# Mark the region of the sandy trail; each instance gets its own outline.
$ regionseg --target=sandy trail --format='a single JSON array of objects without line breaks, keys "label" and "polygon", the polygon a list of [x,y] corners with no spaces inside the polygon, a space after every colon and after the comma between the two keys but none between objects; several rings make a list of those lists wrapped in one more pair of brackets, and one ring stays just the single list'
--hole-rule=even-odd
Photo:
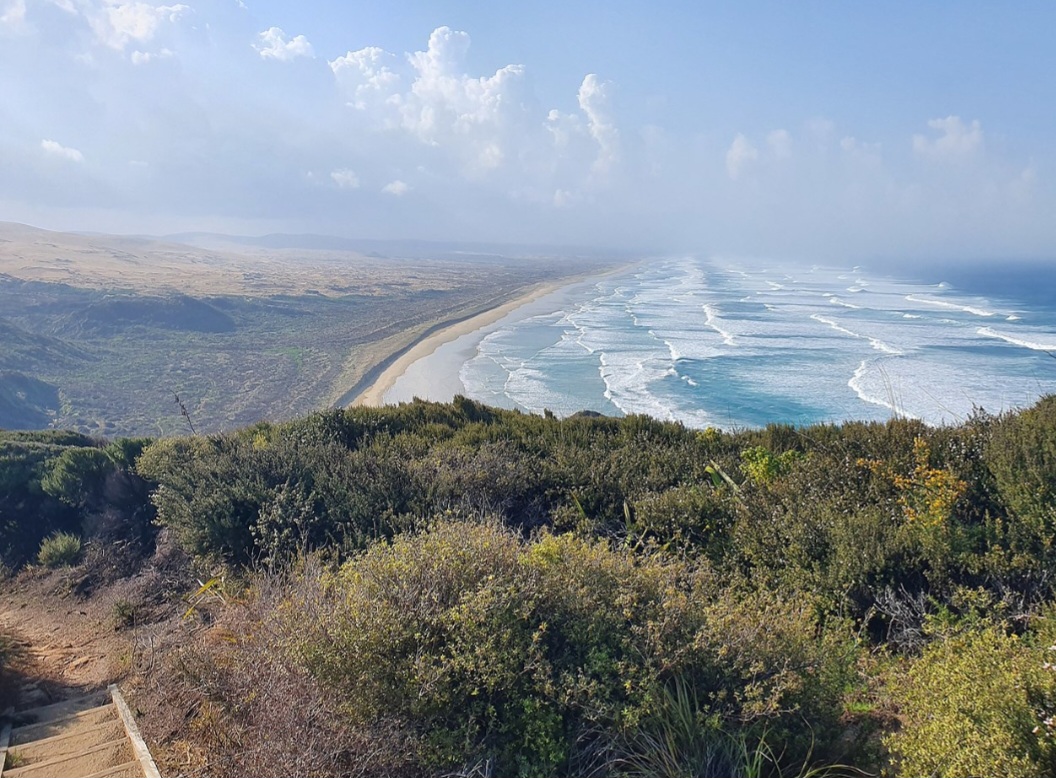
[{"label": "sandy trail", "polygon": [[[18,666],[22,673],[19,707],[24,708],[54,703],[94,690],[100,690],[128,673],[131,642],[127,635],[115,632],[112,617],[100,603],[58,596],[50,591],[55,580],[6,581],[0,589],[0,627],[17,637],[24,655]],[[0,710],[16,703],[12,700],[0,705]]]}]

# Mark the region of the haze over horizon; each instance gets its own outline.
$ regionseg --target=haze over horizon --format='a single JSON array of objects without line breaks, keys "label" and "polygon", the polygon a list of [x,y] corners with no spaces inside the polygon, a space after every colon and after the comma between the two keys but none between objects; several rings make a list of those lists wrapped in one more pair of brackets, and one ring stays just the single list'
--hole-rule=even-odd
[{"label": "haze over horizon", "polygon": [[811,259],[1056,257],[1056,163],[1055,6],[1045,3],[887,4],[883,9],[833,3],[660,4],[544,2],[504,7],[445,2],[365,3],[202,0],[166,4],[123,0],[0,0],[0,221],[20,221],[51,229],[156,234],[203,230],[236,234],[317,233],[359,238],[620,246],[652,250],[766,254]]}]

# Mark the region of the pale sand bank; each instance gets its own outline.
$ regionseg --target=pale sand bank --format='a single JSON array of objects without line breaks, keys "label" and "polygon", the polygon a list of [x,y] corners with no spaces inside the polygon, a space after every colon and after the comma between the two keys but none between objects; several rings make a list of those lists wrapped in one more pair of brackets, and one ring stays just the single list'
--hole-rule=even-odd
[{"label": "pale sand bank", "polygon": [[423,399],[448,400],[463,390],[457,374],[459,366],[489,329],[513,314],[548,296],[577,285],[626,271],[639,263],[617,267],[607,272],[586,274],[537,285],[524,295],[427,335],[401,354],[381,372],[372,384],[355,397],[351,405],[376,407],[410,400],[417,396]]},{"label": "pale sand bank", "polygon": [[383,370],[376,380],[353,400],[352,405],[376,407],[384,404],[385,395],[392,389],[396,382],[415,362],[431,355],[441,346],[499,321],[517,309],[567,285],[568,280],[559,282],[540,284],[524,295],[427,335],[409,348]]}]

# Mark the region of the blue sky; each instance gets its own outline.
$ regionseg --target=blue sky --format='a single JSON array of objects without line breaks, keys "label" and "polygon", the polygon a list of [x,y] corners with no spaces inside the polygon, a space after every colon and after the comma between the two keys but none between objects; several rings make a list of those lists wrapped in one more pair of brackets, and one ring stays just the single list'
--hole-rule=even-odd
[{"label": "blue sky", "polygon": [[203,229],[238,233],[317,232],[364,237],[550,243],[826,259],[1056,256],[1056,6],[1051,3],[657,3],[259,2],[252,0],[0,0],[0,218],[53,228],[158,233]]}]

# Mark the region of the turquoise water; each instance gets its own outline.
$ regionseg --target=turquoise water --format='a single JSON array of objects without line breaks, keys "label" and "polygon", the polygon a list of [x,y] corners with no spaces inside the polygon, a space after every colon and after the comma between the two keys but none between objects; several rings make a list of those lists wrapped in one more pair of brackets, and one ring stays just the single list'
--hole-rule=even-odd
[{"label": "turquoise water", "polygon": [[1028,405],[1056,389],[1056,309],[1047,293],[1050,272],[1035,268],[959,274],[960,281],[895,278],[857,268],[798,267],[685,258],[659,261],[570,290],[543,312],[503,325],[483,338],[458,372],[467,396],[492,404],[534,412],[548,409],[562,416],[587,408],[611,415],[642,413],[695,426],[753,427],[776,421],[797,424],[913,417],[935,424],[962,422],[976,407],[995,412]]}]

